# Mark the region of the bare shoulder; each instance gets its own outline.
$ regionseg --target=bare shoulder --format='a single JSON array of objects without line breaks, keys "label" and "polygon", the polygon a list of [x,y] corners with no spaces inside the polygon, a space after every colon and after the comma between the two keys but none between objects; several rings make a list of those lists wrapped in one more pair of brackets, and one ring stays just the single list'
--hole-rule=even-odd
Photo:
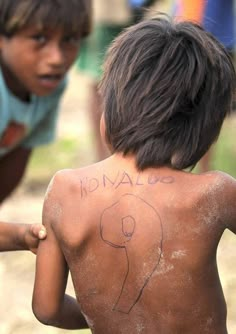
[{"label": "bare shoulder", "polygon": [[64,169],[56,172],[52,178],[49,187],[51,184],[51,187],[63,187],[70,184],[72,181],[73,183],[75,179],[80,173],[80,169]]},{"label": "bare shoulder", "polygon": [[213,205],[218,206],[220,210],[220,215],[223,222],[226,228],[229,228],[232,232],[236,233],[236,179],[224,172],[215,171],[207,173],[199,175],[203,178],[203,180],[206,186],[205,196],[211,197]]},{"label": "bare shoulder", "polygon": [[216,197],[224,195],[225,198],[229,192],[231,196],[232,195],[236,192],[236,179],[229,175],[229,174],[219,171],[215,171],[211,172],[208,172],[200,175],[203,179],[203,181],[214,193]]},{"label": "bare shoulder", "polygon": [[74,196],[76,192],[77,182],[82,172],[78,169],[63,169],[65,170],[60,170],[55,173],[50,182],[47,189],[44,200],[43,214],[47,221],[51,221],[51,223],[57,222],[59,217],[58,212],[62,211],[62,209],[68,201],[71,201],[72,195]]},{"label": "bare shoulder", "polygon": [[73,170],[71,169],[66,169],[64,170],[60,170],[55,173],[51,179],[49,185],[48,185],[44,200],[44,202],[48,202],[60,197],[61,193],[61,191],[60,190],[65,188],[65,187],[71,178],[73,174]]},{"label": "bare shoulder", "polygon": [[51,195],[56,196],[57,194],[57,198],[61,197],[64,198],[65,193],[68,191],[72,190],[76,190],[76,186],[80,186],[79,180],[87,176],[90,170],[93,169],[92,165],[87,167],[75,169],[65,169],[57,171],[52,178],[50,182],[47,190],[46,197],[53,196]]},{"label": "bare shoulder", "polygon": [[[44,215],[53,223],[58,223],[60,220],[60,216],[58,213],[63,211],[65,217],[71,217],[72,213],[77,214],[76,210],[78,210],[79,205],[81,197],[81,186],[82,180],[89,178],[93,173],[96,168],[95,164],[86,167],[75,169],[65,169],[57,171],[52,178],[49,184],[45,195],[44,204]],[[62,222],[65,223],[65,218]]]}]

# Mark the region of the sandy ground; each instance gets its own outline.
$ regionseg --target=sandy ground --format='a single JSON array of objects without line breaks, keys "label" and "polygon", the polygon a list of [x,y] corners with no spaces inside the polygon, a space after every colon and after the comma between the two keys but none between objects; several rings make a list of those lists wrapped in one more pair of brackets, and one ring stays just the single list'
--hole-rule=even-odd
[{"label": "sandy ground", "polygon": [[[54,329],[41,325],[34,317],[31,310],[31,298],[34,276],[35,256],[28,252],[11,252],[0,254],[0,280],[1,284],[0,293],[0,334],[46,334],[67,333],[68,331]],[[236,333],[236,268],[234,267],[236,263],[236,238],[232,233],[226,232],[221,240],[218,252],[218,259],[220,275],[228,307],[228,329],[230,334]],[[12,197],[7,201],[3,205],[0,212],[1,216],[1,220],[23,222],[36,222],[40,221],[43,199],[45,190],[44,187],[36,188],[32,193],[26,185],[26,180]],[[59,128],[59,135],[62,136],[66,133],[75,134],[79,138],[88,132],[89,125],[87,115],[78,93],[82,88],[79,82],[79,78],[73,72],[72,77],[71,84],[63,100]],[[70,280],[69,285],[68,292],[74,294]],[[89,330],[81,333],[90,333]]]}]

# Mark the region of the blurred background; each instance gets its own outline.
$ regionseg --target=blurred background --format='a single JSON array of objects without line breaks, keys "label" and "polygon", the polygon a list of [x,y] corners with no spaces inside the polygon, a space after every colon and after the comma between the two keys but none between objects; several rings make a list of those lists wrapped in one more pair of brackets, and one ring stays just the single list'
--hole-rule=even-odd
[{"label": "blurred background", "polygon": [[[0,218],[3,221],[29,223],[41,222],[41,214],[44,195],[49,181],[57,170],[65,168],[78,168],[92,163],[97,160],[97,149],[93,125],[88,110],[91,99],[91,85],[94,81],[82,71],[80,71],[77,63],[69,73],[70,81],[62,102],[58,128],[58,138],[54,144],[36,150],[33,155],[24,180],[20,186],[1,207]],[[34,317],[31,310],[31,299],[34,277],[35,256],[28,252],[8,252],[0,254],[0,334],[43,334],[69,333],[69,331],[54,329],[41,325]],[[217,253],[220,276],[228,307],[228,329],[230,334],[236,333],[236,268],[236,238],[231,232],[226,231],[223,236]],[[219,139],[214,148],[211,160],[211,169],[222,170],[236,177],[236,143],[235,139],[236,117],[233,115],[226,120]],[[153,8],[161,11],[170,12],[173,3],[169,0],[163,0],[156,3]],[[72,284],[69,279],[68,293],[73,294]],[[91,332],[88,330],[76,331],[83,334]]]}]

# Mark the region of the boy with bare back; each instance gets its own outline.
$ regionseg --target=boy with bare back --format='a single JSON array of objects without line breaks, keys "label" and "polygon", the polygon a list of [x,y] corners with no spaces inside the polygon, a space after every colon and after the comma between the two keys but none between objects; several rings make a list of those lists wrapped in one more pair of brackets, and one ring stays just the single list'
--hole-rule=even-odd
[{"label": "boy with bare back", "polygon": [[[56,174],[49,187],[43,210],[43,221],[47,229],[47,239],[41,242],[38,251],[35,284],[33,298],[33,310],[37,318],[45,324],[68,329],[90,328],[96,334],[140,333],[151,334],[197,334],[201,333],[226,334],[226,306],[218,274],[216,259],[217,246],[226,227],[236,234],[236,180],[220,171],[196,175],[186,171],[197,163],[217,138],[226,115],[230,112],[235,83],[235,73],[231,60],[224,47],[198,25],[188,22],[175,23],[163,17],[140,23],[128,29],[116,39],[108,53],[104,68],[104,74],[100,89],[103,102],[103,116],[101,120],[101,132],[112,153],[108,159],[82,169],[61,171]],[[73,281],[76,299],[64,294],[69,270]]]}]

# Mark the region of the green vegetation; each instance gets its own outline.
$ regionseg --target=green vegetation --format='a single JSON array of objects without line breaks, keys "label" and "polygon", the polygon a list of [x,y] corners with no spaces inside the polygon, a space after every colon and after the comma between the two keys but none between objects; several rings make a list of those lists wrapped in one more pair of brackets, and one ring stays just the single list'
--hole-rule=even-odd
[{"label": "green vegetation", "polygon": [[51,175],[56,171],[60,169],[66,168],[70,168],[74,166],[78,149],[76,141],[73,139],[62,139],[51,145],[47,146],[43,146],[36,150],[35,151],[31,160],[29,170],[29,176],[33,178],[42,179],[47,178]]},{"label": "green vegetation", "polygon": [[92,154],[90,146],[90,137],[88,133],[84,138],[64,137],[59,139],[54,143],[47,146],[43,146],[39,148],[34,151],[27,170],[27,174],[26,178],[25,183],[37,186],[38,185],[47,185],[49,181],[56,171],[63,169],[72,168],[78,168],[93,162],[92,161]]},{"label": "green vegetation", "polygon": [[[236,118],[230,117],[232,118],[227,119],[222,129],[221,133],[217,142],[213,145],[212,150],[211,170],[217,170],[225,172],[231,175],[236,178],[236,143],[235,138]],[[198,172],[199,169],[197,165],[193,172]]]},{"label": "green vegetation", "polygon": [[223,171],[228,173],[236,178],[236,133],[235,128],[236,130],[236,119],[230,118],[225,122],[225,124],[223,128],[219,139],[213,152],[213,169],[215,169]]}]

